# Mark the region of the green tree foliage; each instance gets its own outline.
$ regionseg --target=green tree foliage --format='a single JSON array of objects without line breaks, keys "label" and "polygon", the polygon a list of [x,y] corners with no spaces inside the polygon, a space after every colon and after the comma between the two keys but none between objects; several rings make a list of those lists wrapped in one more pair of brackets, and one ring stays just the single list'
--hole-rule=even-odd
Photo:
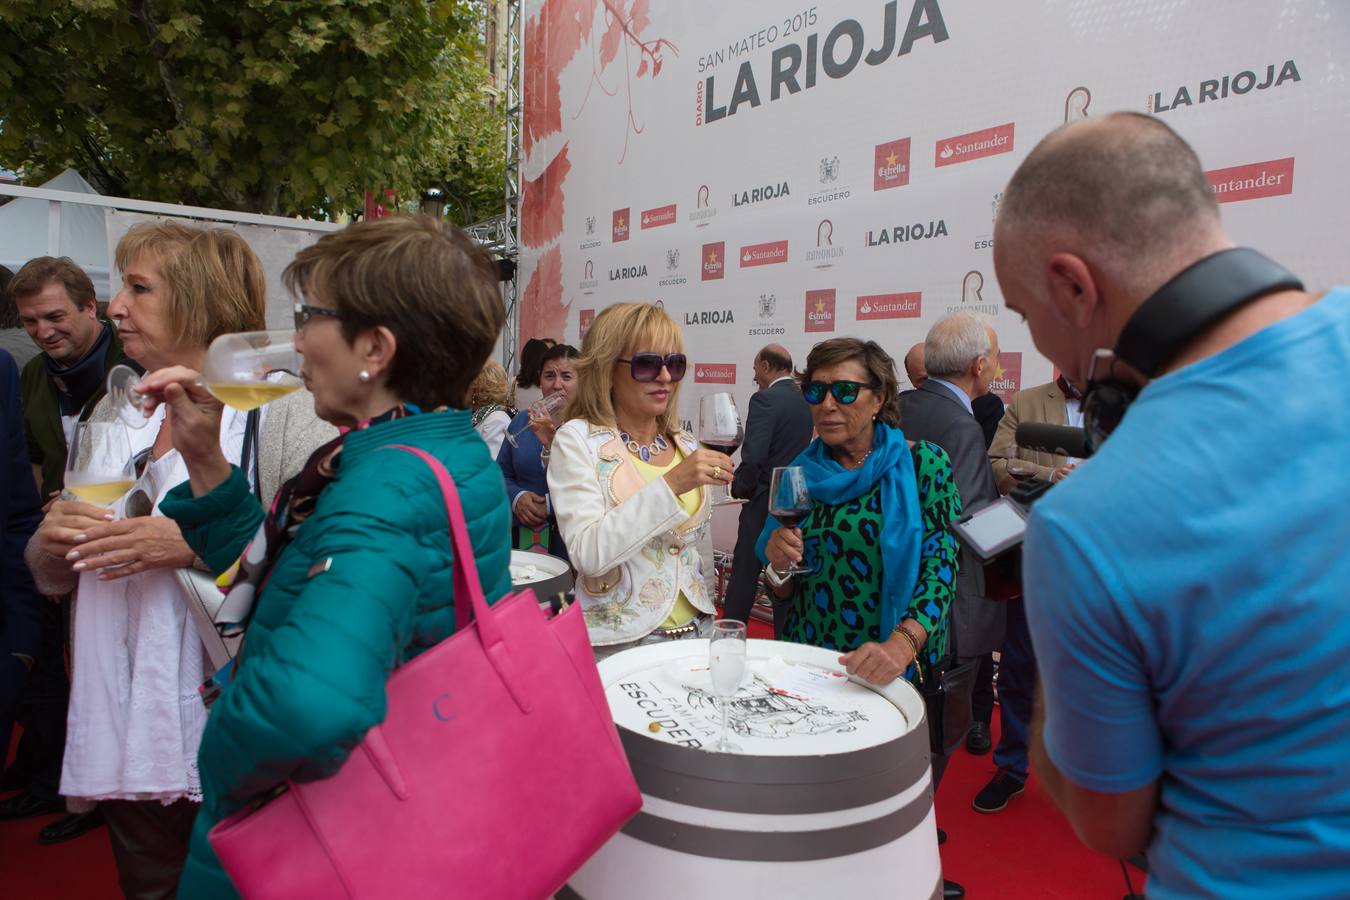
[{"label": "green tree foliage", "polygon": [[0,0],[0,166],[24,169],[30,183],[72,165],[111,193],[264,213],[311,215],[361,209],[365,190],[395,189],[402,200],[416,202],[422,188],[435,181],[451,194],[450,214],[457,219],[475,219],[499,212],[505,139],[502,112],[491,107],[478,23],[482,7],[467,0]]}]

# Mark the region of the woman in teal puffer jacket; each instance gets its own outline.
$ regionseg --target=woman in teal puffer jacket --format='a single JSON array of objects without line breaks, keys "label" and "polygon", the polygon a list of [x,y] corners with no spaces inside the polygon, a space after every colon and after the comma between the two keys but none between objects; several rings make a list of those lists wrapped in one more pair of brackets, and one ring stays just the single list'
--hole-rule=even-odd
[{"label": "woman in teal puffer jacket", "polygon": [[509,512],[502,477],[463,408],[466,390],[494,346],[504,320],[493,265],[464,234],[426,217],[389,218],[353,225],[300,252],[284,274],[288,287],[305,301],[296,305],[296,347],[305,357],[301,373],[320,417],[345,429],[340,437],[316,451],[299,475],[283,486],[266,517],[243,476],[218,450],[219,406],[186,368],[165,369],[145,377],[143,390],[170,405],[174,443],[187,462],[191,479],[173,490],[160,508],[178,522],[188,543],[216,573],[234,569],[230,601],[258,596],[232,680],[212,706],[198,758],[204,797],[178,895],[195,899],[237,896],[206,838],[217,821],[289,779],[310,780],[334,775],[368,730],[385,718],[385,682],[395,667],[449,636],[454,631],[450,549],[444,505],[434,476],[423,461],[387,445],[404,443],[427,451],[449,468],[462,498],[482,583],[490,602],[509,592]]}]

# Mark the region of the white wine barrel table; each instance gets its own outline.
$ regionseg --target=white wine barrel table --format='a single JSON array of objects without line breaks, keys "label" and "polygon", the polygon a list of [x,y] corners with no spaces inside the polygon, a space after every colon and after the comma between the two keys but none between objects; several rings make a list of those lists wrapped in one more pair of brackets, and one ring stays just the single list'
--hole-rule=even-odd
[{"label": "white wine barrel table", "polygon": [[838,653],[804,645],[762,640],[749,640],[747,674],[729,708],[730,739],[742,749],[737,753],[710,752],[720,729],[721,709],[708,676],[707,642],[685,640],[635,648],[607,658],[598,665],[611,710],[644,800],[642,810],[583,866],[557,896],[562,900],[683,900],[687,898],[811,898],[879,897],[924,900],[941,896],[942,882],[934,814],[928,730],[921,696],[904,680],[873,688],[839,676]]}]

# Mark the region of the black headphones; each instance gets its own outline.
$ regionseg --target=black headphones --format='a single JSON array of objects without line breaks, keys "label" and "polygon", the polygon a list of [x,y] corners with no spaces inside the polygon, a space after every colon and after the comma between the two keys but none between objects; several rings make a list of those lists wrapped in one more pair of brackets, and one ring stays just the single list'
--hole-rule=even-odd
[{"label": "black headphones", "polygon": [[[1282,290],[1303,290],[1303,283],[1292,273],[1253,249],[1236,247],[1209,255],[1181,271],[1144,302],[1126,324],[1113,355],[1151,379],[1162,365],[1173,358],[1184,346],[1223,317],[1249,302]],[[1094,453],[1119,424],[1141,389],[1139,385],[1107,377],[1099,381],[1089,373],[1088,389],[1082,405],[1087,450]],[[1109,351],[1099,351],[1093,368],[1100,359],[1112,356]]]}]

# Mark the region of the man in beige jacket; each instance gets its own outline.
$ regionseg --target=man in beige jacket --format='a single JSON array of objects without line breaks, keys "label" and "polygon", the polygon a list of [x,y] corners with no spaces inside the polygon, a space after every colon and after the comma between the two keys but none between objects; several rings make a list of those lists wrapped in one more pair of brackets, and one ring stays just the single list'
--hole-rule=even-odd
[{"label": "man in beige jacket", "polygon": [[1017,447],[1014,438],[1017,426],[1024,421],[1081,427],[1081,394],[1061,375],[1055,381],[1023,390],[1014,397],[1000,423],[989,451],[990,459],[1000,494],[1007,494],[1015,485],[1018,479],[1008,471],[1010,459],[1026,460],[1034,464],[1036,470],[1023,477],[1033,477],[1057,482],[1077,464],[1078,460],[1064,456]]}]

